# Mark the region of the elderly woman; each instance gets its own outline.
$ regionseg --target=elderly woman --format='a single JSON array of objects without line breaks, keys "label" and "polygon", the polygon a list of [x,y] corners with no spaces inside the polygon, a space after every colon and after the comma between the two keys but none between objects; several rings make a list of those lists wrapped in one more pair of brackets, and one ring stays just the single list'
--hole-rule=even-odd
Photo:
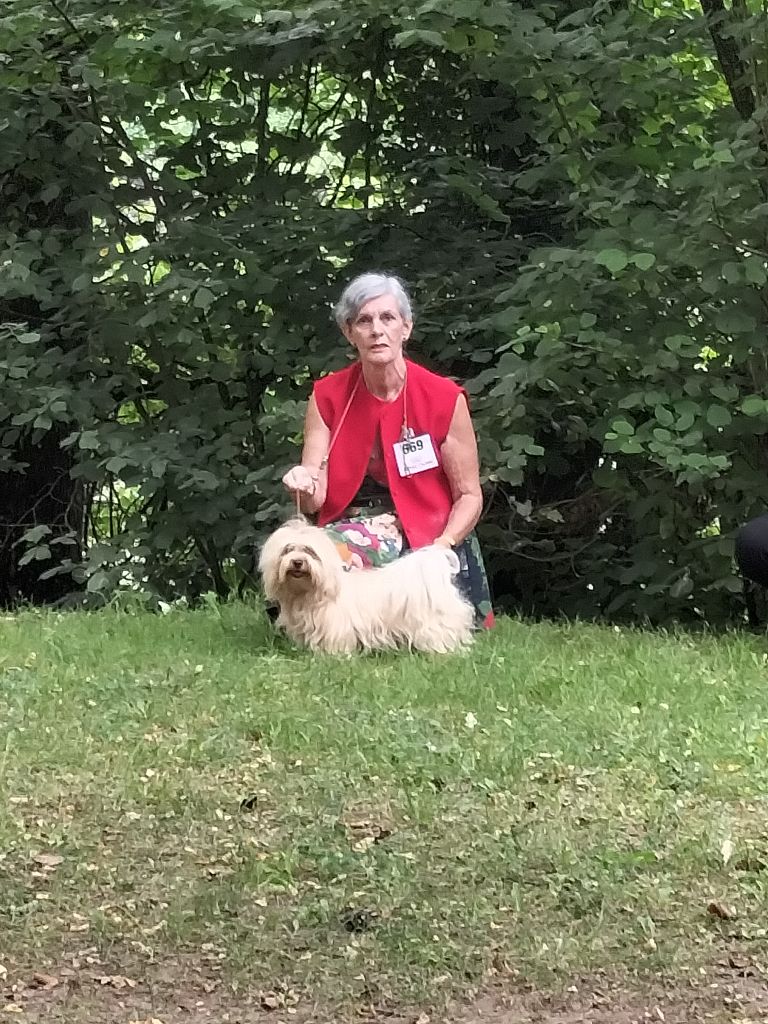
[{"label": "elderly woman", "polygon": [[493,618],[486,575],[474,529],[482,510],[477,447],[465,392],[453,381],[430,372],[404,356],[404,347],[412,332],[413,320],[410,300],[398,278],[369,272],[354,279],[345,289],[335,310],[338,326],[359,357],[351,366],[316,381],[306,414],[302,461],[285,474],[282,481],[307,514],[316,514],[318,524],[328,529],[349,567],[368,568],[384,565],[409,549],[434,544],[454,547],[460,559],[460,586],[477,610],[478,623],[490,628]]}]

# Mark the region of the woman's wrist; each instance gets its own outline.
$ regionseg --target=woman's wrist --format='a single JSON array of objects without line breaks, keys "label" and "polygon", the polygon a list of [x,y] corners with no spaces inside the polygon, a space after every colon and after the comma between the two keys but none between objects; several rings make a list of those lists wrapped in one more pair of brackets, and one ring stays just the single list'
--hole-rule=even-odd
[{"label": "woman's wrist", "polygon": [[453,548],[456,546],[458,542],[454,536],[448,533],[444,532],[434,541],[435,545]]},{"label": "woman's wrist", "polygon": [[314,469],[307,467],[303,467],[309,478],[310,484],[308,488],[303,492],[303,496],[306,500],[307,504],[307,511],[314,512],[319,508],[321,503],[320,481],[321,469]]}]

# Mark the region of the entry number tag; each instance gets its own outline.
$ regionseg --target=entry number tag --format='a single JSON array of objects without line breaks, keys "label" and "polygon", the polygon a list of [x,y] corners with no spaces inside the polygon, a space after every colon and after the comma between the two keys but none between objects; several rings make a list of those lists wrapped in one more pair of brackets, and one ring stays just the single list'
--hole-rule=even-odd
[{"label": "entry number tag", "polygon": [[438,466],[438,461],[430,435],[425,433],[394,444],[394,452],[400,476],[410,476]]}]

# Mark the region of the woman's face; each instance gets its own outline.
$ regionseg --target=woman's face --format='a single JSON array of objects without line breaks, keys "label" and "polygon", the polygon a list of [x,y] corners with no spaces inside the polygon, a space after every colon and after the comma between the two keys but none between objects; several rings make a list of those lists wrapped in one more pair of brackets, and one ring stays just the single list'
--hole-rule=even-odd
[{"label": "woman's face", "polygon": [[411,334],[412,322],[402,318],[396,298],[390,294],[384,294],[370,300],[360,308],[355,318],[347,322],[343,331],[347,339],[359,353],[361,361],[373,365],[383,365],[394,361],[402,355],[403,345]]}]

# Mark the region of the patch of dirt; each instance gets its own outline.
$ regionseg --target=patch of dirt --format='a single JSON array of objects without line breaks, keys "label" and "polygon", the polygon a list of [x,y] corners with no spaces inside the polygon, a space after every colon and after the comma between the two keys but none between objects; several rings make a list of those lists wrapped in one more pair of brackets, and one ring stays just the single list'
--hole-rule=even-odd
[{"label": "patch of dirt", "polygon": [[360,1024],[606,1024],[746,1024],[768,1020],[768,984],[760,966],[730,957],[693,981],[664,984],[658,981],[641,991],[604,976],[578,978],[561,992],[514,992],[499,986],[466,1003],[438,1013],[430,1009],[350,1008],[345,1012],[319,1006],[289,989],[236,991],[219,983],[219,978],[178,962],[155,971],[151,979],[69,968],[28,973],[14,981],[0,977],[0,1021],[61,1024],[287,1024],[340,1024],[354,1021]]},{"label": "patch of dirt", "polygon": [[0,989],[0,1021],[36,1024],[39,1020],[59,1024],[181,1024],[199,1024],[214,1021],[224,1024],[248,1024],[252,1021],[276,1020],[274,1013],[261,1006],[266,993],[254,992],[237,997],[231,991],[223,992],[219,978],[206,970],[176,962],[162,967],[153,964],[151,977],[143,967],[127,974],[111,973],[105,965],[47,966],[45,971],[18,971],[14,981],[9,975]]},{"label": "patch of dirt", "polygon": [[454,1016],[433,1018],[429,1024],[569,1024],[700,1024],[746,1024],[768,1020],[768,982],[761,968],[746,958],[728,958],[692,981],[649,984],[645,989],[630,988],[619,980],[605,977],[580,978],[560,993],[533,992],[524,994],[499,992],[486,995]]}]

